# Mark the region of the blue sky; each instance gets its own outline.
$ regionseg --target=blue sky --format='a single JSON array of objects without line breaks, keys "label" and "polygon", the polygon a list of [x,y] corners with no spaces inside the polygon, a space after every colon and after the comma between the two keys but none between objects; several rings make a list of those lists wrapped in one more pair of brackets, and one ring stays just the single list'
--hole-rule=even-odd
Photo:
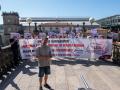
[{"label": "blue sky", "polygon": [[[120,0],[0,0],[1,9],[0,14],[5,11],[7,12],[12,11],[18,12],[21,18],[22,17],[94,17],[95,19],[99,19],[107,16],[111,16],[116,14],[120,14]],[[4,23],[2,21],[2,16],[0,16],[0,23]]]}]

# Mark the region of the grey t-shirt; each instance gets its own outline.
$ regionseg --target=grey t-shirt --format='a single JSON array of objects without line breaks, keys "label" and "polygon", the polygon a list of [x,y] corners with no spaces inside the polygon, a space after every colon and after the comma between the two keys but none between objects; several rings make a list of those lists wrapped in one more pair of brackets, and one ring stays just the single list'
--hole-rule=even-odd
[{"label": "grey t-shirt", "polygon": [[[52,57],[51,51],[50,47],[46,45],[42,45],[42,46],[37,48],[36,51],[36,55],[39,56],[43,56],[41,55],[45,56],[49,56]],[[51,60],[46,60],[46,58],[41,58],[41,60],[38,60],[38,65],[39,67],[50,66],[51,62]]]}]

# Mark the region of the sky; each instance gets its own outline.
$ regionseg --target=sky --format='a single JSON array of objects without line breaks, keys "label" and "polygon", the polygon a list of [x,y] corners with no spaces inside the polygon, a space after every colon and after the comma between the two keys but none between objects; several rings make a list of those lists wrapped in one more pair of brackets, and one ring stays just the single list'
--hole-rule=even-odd
[{"label": "sky", "polygon": [[[120,14],[120,0],[0,0],[1,10],[0,9],[0,14],[1,14],[6,11],[6,12],[15,11],[13,12],[18,12],[20,17],[92,17],[96,19],[97,20],[105,17],[114,15],[119,14]],[[2,16],[0,15],[0,24],[2,24],[3,23]]]}]

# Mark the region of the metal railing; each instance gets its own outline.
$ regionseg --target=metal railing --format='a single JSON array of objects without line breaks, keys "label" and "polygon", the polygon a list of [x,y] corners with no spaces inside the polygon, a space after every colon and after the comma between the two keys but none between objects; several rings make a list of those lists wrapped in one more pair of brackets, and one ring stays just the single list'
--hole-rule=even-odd
[{"label": "metal railing", "polygon": [[120,44],[113,44],[113,59],[112,59],[114,63],[119,64],[120,66]]}]

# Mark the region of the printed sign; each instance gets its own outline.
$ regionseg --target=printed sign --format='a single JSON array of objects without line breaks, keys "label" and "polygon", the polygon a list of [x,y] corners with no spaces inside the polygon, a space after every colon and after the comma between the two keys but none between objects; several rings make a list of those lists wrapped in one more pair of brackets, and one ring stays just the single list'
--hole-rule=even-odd
[{"label": "printed sign", "polygon": [[[48,44],[51,48],[52,52],[52,55],[56,57],[64,57],[81,58],[92,58],[90,57],[98,58],[103,55],[111,55],[112,53],[112,40],[110,39],[90,39],[92,38],[88,39],[74,38],[50,38]],[[40,39],[21,39],[19,40],[20,48],[21,55],[23,59],[28,59],[32,58],[36,56],[35,53],[36,49],[41,46],[41,44],[42,40]]]}]

